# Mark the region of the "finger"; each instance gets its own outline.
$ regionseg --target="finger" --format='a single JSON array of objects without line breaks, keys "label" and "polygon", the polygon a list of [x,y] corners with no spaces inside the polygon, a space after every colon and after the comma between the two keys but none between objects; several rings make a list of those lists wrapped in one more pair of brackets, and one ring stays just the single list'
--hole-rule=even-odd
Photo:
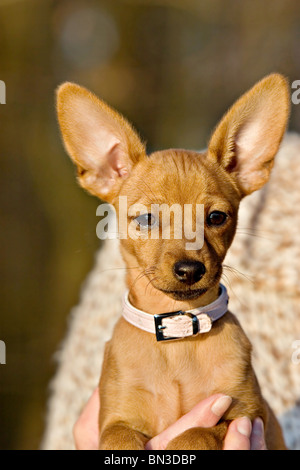
[{"label": "finger", "polygon": [[250,438],[252,427],[250,419],[247,417],[238,418],[230,423],[224,442],[223,450],[250,450]]},{"label": "finger", "polygon": [[145,447],[146,450],[164,450],[170,440],[192,427],[210,427],[215,426],[232,402],[231,397],[219,394],[215,394],[199,403],[189,412],[157,436],[148,441]]},{"label": "finger", "polygon": [[83,411],[75,424],[73,429],[73,433],[75,444],[77,450],[97,450],[99,446],[99,432],[98,419],[100,407],[99,389],[97,388],[93,393],[86,405]]},{"label": "finger", "polygon": [[263,422],[261,418],[256,418],[253,422],[252,428],[251,439],[250,438],[251,444],[251,450],[267,450],[266,443],[265,444],[264,426]]}]

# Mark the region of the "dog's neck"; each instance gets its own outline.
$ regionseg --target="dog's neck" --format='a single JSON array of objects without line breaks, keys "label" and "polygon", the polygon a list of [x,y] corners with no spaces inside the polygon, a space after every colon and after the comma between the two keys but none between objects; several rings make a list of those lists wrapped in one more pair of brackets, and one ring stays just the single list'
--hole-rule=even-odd
[{"label": "dog's neck", "polygon": [[205,306],[215,301],[219,295],[219,285],[218,283],[198,298],[193,300],[178,301],[171,298],[166,294],[160,291],[154,287],[146,276],[140,276],[140,271],[136,269],[129,269],[127,272],[127,285],[129,289],[129,300],[132,305],[138,309],[154,314],[158,314],[164,312],[168,312],[180,310],[188,310],[199,307]]}]

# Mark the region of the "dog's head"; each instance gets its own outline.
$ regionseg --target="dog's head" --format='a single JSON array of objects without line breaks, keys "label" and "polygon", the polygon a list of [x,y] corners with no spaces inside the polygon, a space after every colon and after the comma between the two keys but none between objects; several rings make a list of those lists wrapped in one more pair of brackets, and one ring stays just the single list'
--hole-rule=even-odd
[{"label": "dog's head", "polygon": [[225,115],[213,133],[206,152],[200,153],[174,149],[156,152],[147,157],[144,145],[128,121],[86,89],[71,83],[63,84],[58,90],[58,117],[66,149],[77,166],[79,183],[84,188],[101,199],[114,205],[118,216],[125,218],[128,231],[121,241],[123,255],[129,265],[137,267],[141,275],[145,275],[153,287],[178,300],[195,299],[218,283],[222,272],[222,262],[231,243],[235,232],[239,202],[245,196],[262,187],[267,181],[287,123],[289,112],[289,95],[287,81],[280,74],[272,74],[258,83],[237,101]]}]

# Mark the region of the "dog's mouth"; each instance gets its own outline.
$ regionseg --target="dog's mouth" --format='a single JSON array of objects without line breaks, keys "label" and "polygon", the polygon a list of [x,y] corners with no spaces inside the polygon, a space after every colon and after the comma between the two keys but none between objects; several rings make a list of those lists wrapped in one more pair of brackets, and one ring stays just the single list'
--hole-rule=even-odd
[{"label": "dog's mouth", "polygon": [[216,284],[220,279],[222,272],[222,266],[220,266],[215,274],[212,278],[208,285],[202,287],[196,288],[188,287],[181,289],[165,289],[161,287],[154,286],[159,290],[169,296],[175,300],[183,301],[188,300],[194,300],[202,296]]},{"label": "dog's mouth", "polygon": [[187,300],[191,300],[196,299],[201,296],[207,292],[208,288],[203,288],[201,289],[178,290],[168,290],[160,289],[161,291],[171,297],[175,300],[182,300],[180,301]]}]

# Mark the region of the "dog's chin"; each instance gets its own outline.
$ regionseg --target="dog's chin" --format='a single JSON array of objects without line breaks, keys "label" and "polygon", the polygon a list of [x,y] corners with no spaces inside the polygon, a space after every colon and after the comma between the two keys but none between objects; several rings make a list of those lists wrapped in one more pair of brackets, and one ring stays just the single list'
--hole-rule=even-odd
[{"label": "dog's chin", "polygon": [[173,299],[179,301],[192,300],[196,299],[200,297],[207,292],[208,288],[201,288],[203,289],[198,289],[178,290],[170,290],[158,289],[160,290],[167,295]]},{"label": "dog's chin", "polygon": [[153,287],[167,295],[172,299],[177,300],[193,300],[197,299],[203,295],[208,291],[214,287],[220,280],[222,273],[222,267],[221,265],[215,274],[208,283],[206,282],[206,286],[200,287],[198,288],[186,287],[182,289],[164,289],[164,287],[155,285],[152,283]]},{"label": "dog's chin", "polygon": [[222,265],[220,267],[210,281],[206,287],[198,288],[186,287],[182,289],[170,290],[172,289],[165,289],[162,287],[154,286],[159,290],[170,297],[175,300],[182,301],[194,300],[197,299],[203,295],[209,290],[215,286],[220,280],[222,272]]}]

